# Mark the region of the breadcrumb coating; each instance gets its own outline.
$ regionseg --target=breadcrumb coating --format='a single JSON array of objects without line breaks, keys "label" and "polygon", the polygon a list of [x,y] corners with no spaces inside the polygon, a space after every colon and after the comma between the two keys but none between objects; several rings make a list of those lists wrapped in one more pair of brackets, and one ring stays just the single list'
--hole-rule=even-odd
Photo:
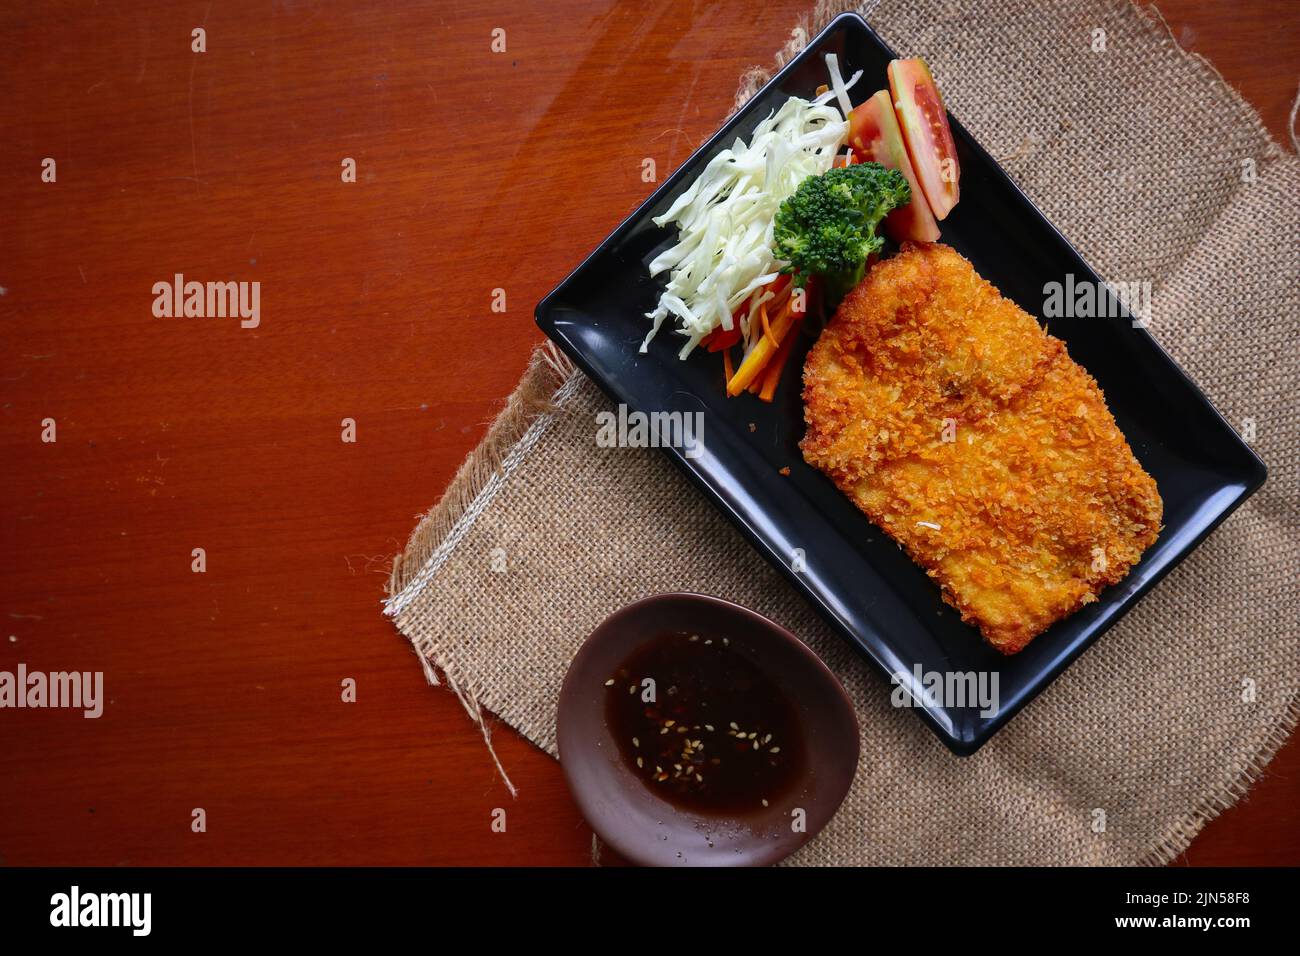
[{"label": "breadcrumb coating", "polygon": [[809,353],[804,370],[806,434],[800,445],[806,460],[824,473],[938,582],[944,598],[1000,652],[1015,654],[1048,626],[1096,599],[1100,589],[1121,581],[1159,534],[1163,507],[1155,482],[1138,464],[1093,378],[1071,360],[1063,344],[978,274],[962,256],[942,244],[905,244],[901,254],[877,264],[841,304],[833,320]]}]

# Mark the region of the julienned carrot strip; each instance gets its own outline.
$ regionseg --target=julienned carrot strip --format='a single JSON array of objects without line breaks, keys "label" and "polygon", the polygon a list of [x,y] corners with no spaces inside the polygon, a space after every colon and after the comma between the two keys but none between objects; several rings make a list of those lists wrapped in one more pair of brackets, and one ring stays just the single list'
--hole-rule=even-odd
[{"label": "julienned carrot strip", "polygon": [[806,289],[802,309],[795,311],[793,295],[788,305],[795,320],[790,330],[781,341],[776,355],[770,360],[761,377],[763,382],[759,397],[764,401],[771,402],[778,386],[785,366],[792,351],[798,323],[807,312],[807,294],[812,292],[811,281]]},{"label": "julienned carrot strip", "polygon": [[771,324],[771,335],[765,334],[745,358],[735,375],[728,380],[727,390],[729,395],[737,395],[746,390],[777,350],[779,342],[785,337],[796,317],[788,301]]},{"label": "julienned carrot strip", "polygon": [[776,354],[768,364],[762,376],[762,386],[759,394],[761,399],[766,402],[772,402],[777,387],[780,381],[783,369],[786,364],[793,349],[793,343],[797,336],[793,327],[782,342]]},{"label": "julienned carrot strip", "polygon": [[769,317],[765,301],[760,304],[759,308],[762,327],[765,335],[770,336],[772,335],[769,322]]},{"label": "julienned carrot strip", "polygon": [[734,371],[730,348],[724,348],[723,353],[725,383],[729,383],[734,375]]}]

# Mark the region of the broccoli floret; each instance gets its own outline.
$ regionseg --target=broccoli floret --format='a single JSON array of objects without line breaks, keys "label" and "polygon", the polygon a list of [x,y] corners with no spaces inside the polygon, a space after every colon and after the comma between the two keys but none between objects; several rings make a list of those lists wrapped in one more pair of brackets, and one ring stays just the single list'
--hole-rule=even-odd
[{"label": "broccoli floret", "polygon": [[911,190],[902,174],[877,163],[862,163],[840,168],[832,168],[822,175],[805,179],[780,207],[774,219],[774,255],[790,263],[797,284],[803,285],[811,274],[824,277],[828,304],[834,305],[863,278],[867,256],[880,251],[884,240],[875,231],[887,213],[910,202]]}]

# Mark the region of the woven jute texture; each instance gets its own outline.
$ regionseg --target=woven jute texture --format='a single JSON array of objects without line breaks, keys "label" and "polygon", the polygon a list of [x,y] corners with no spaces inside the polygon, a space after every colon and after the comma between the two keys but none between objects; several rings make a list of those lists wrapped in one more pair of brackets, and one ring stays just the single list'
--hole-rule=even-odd
[{"label": "woven jute texture", "polygon": [[[1270,468],[1270,481],[1163,582],[974,757],[954,758],[912,712],[891,707],[888,682],[862,662],[657,451],[597,449],[595,414],[608,405],[594,386],[548,349],[538,352],[515,395],[396,562],[386,610],[413,645],[431,680],[449,683],[487,735],[492,712],[554,755],[555,700],[567,666],[582,639],[613,609],[656,591],[691,590],[724,596],[772,617],[806,639],[842,680],[857,706],[863,753],[853,789],[830,826],[790,861],[805,864],[1125,864],[1166,862],[1182,851],[1206,821],[1240,798],[1294,725],[1300,705],[1297,489],[1300,449],[1295,419],[1300,321],[1300,160],[1273,143],[1253,112],[1202,59],[1182,53],[1154,13],[1121,2],[1008,0],[974,3],[910,0],[872,8],[868,18],[894,49],[929,59],[951,108],[1106,279],[1152,281],[1151,331],[1237,428],[1254,429],[1254,445]],[[792,32],[780,64],[843,7],[821,5]],[[742,78],[739,102],[766,77],[759,69]]]}]

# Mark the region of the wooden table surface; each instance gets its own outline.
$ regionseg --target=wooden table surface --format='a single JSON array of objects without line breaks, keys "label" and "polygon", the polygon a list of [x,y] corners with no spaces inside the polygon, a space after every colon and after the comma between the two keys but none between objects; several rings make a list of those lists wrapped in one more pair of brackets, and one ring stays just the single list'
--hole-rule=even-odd
[{"label": "wooden table surface", "polygon": [[[390,558],[480,437],[538,340],[532,305],[651,189],[639,176],[647,154],[666,175],[723,119],[743,68],[767,62],[808,0],[650,4],[598,0],[309,3],[7,4],[0,13],[0,203],[8,220],[0,234],[0,616],[0,669],[105,671],[106,716],[93,721],[71,711],[0,711],[0,862],[8,864],[586,864],[591,840],[551,759],[501,725],[494,741],[521,793],[512,801],[455,697],[427,686],[419,665],[378,607]],[[1293,3],[1160,1],[1178,41],[1206,55],[1255,106],[1282,142],[1300,58],[1300,31]],[[1300,863],[1300,747],[1292,740],[1246,800],[1209,825],[1185,856],[1189,864]],[[156,320],[149,289],[179,272],[194,279],[261,281],[261,325],[245,329],[232,319]],[[490,829],[495,807],[509,808],[506,834]],[[356,160],[357,183],[340,182],[343,158]],[[488,308],[495,288],[508,291],[504,315]],[[40,181],[42,158],[56,159],[56,182]],[[191,52],[191,30],[206,29],[206,53]],[[340,441],[342,419],[356,420],[356,443]],[[489,50],[496,27],[506,29],[506,53]],[[205,549],[206,573],[192,572],[192,549]],[[40,441],[45,418],[55,419],[57,442]],[[356,703],[340,700],[344,679],[356,680]],[[193,809],[205,810],[207,832],[192,831]]]}]

